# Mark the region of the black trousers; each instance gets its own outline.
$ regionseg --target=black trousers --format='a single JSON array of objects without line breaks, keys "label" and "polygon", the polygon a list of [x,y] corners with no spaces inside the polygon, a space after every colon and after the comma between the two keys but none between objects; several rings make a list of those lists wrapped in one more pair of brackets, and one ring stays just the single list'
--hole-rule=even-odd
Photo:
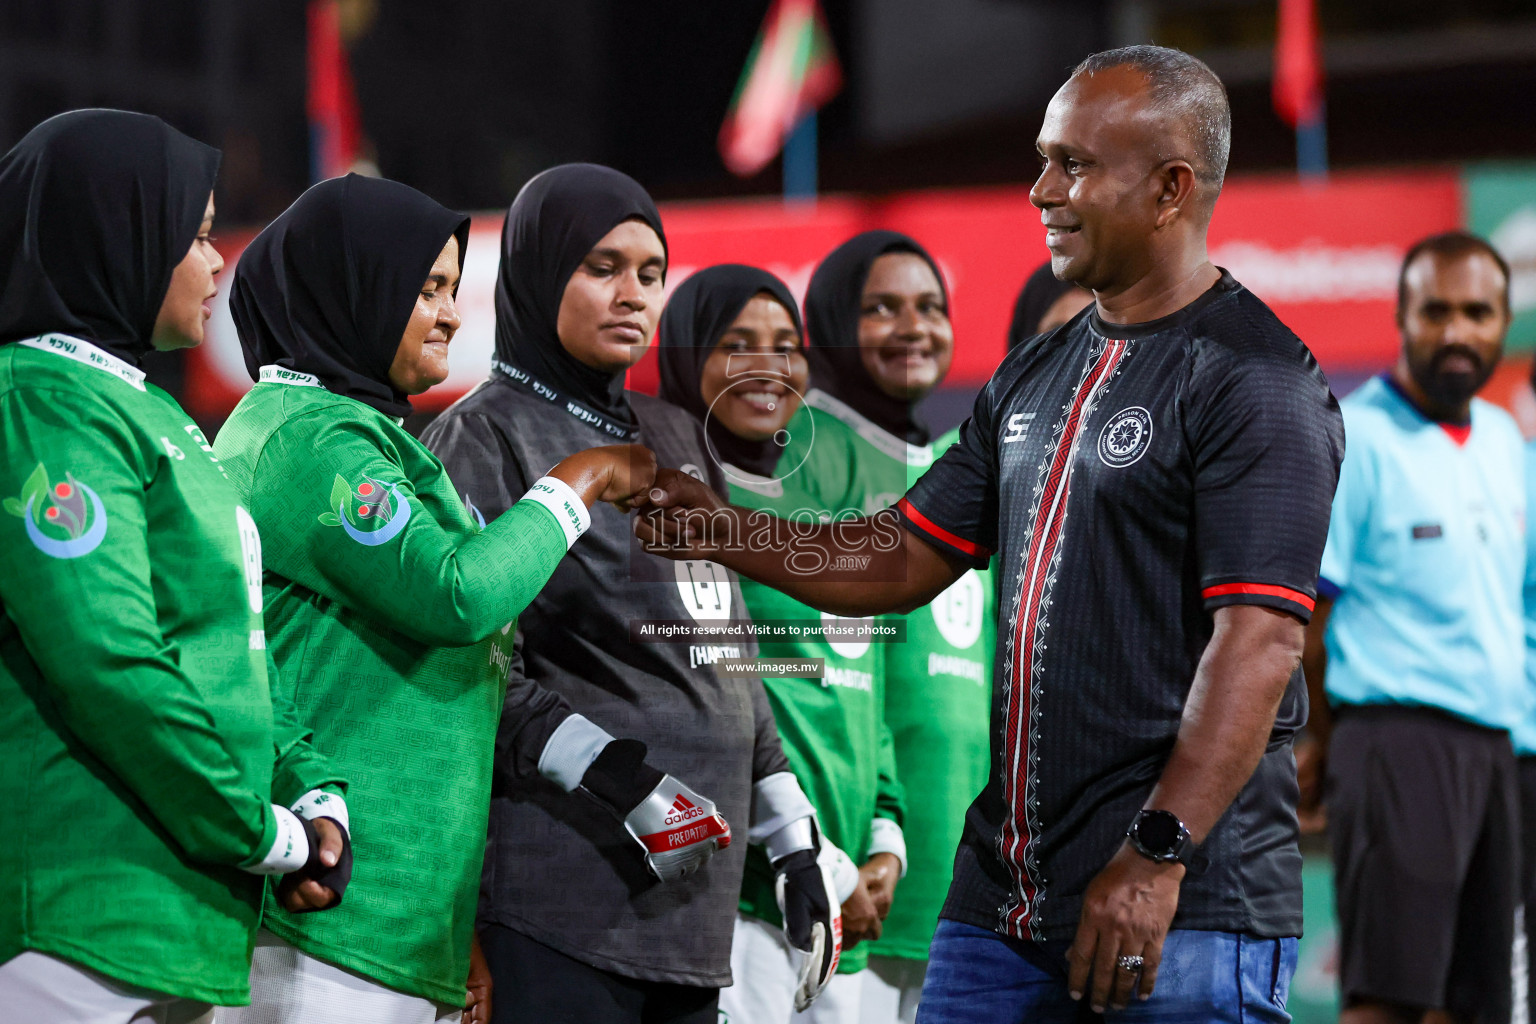
[{"label": "black trousers", "polygon": [[1522,847],[1521,890],[1523,895],[1526,941],[1529,1020],[1536,1024],[1536,754],[1519,757],[1518,766],[1522,823]]},{"label": "black trousers", "polygon": [[717,1024],[718,989],[628,979],[584,963],[543,945],[510,928],[489,923],[480,929],[480,940],[493,980],[493,1024]]},{"label": "black trousers", "polygon": [[1346,1004],[1364,1000],[1446,1010],[1473,1024],[1501,1024],[1511,1018],[1511,967],[1515,911],[1520,899],[1520,829],[1516,764],[1508,733],[1484,728],[1427,708],[1375,706],[1340,710],[1331,741],[1326,796],[1335,871],[1340,937],[1340,985]]}]

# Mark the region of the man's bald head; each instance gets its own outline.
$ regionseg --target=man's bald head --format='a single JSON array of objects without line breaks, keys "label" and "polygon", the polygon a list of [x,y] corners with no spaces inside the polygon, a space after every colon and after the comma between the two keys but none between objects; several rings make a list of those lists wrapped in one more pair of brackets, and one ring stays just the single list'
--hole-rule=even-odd
[{"label": "man's bald head", "polygon": [[1223,182],[1230,150],[1231,118],[1227,93],[1219,78],[1203,62],[1179,50],[1149,45],[1136,45],[1095,53],[1076,66],[1071,77],[1092,76],[1118,67],[1138,71],[1146,81],[1151,111],[1166,122],[1171,130],[1160,135],[1167,148],[1158,158],[1186,160],[1194,169],[1200,186],[1200,200],[1208,209],[1214,202]]}]

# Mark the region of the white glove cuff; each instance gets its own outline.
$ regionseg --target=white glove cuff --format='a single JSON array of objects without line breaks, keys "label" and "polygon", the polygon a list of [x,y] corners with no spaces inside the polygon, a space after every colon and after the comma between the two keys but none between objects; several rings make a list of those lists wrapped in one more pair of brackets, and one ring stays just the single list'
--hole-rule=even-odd
[{"label": "white glove cuff", "polygon": [[281,875],[297,870],[305,865],[309,858],[309,845],[303,826],[296,815],[283,806],[272,804],[272,811],[277,824],[276,834],[273,842],[261,861],[245,867],[246,871],[259,875]]},{"label": "white glove cuff", "polygon": [[751,821],[748,837],[750,843],[762,844],[793,821],[813,816],[816,812],[792,772],[785,771],[764,777],[754,784],[751,809]]},{"label": "white glove cuff", "polygon": [[326,817],[337,820],[350,837],[350,825],[348,808],[344,799],[340,796],[321,789],[313,789],[302,796],[290,808],[294,814],[311,821],[321,817]]},{"label": "white glove cuff", "polygon": [[839,905],[847,901],[857,888],[860,880],[859,870],[850,857],[839,848],[829,842],[823,837],[818,862],[830,876]]},{"label": "white glove cuff", "polygon": [[559,785],[567,792],[575,791],[587,770],[602,750],[614,737],[579,714],[572,714],[554,730],[540,755],[537,767],[538,773]]},{"label": "white glove cuff", "polygon": [[903,830],[894,820],[876,817],[872,820],[870,841],[868,847],[868,857],[880,853],[888,853],[896,856],[900,863],[900,877],[905,877],[907,870],[907,854]]},{"label": "white glove cuff", "polygon": [[590,513],[583,499],[565,482],[553,476],[543,476],[535,482],[521,500],[534,502],[543,506],[554,515],[565,535],[568,550],[587,530],[591,523]]},{"label": "white glove cuff", "polygon": [[812,817],[807,816],[790,822],[765,840],[764,844],[770,864],[776,864],[783,858],[795,852],[815,850],[815,830]]}]

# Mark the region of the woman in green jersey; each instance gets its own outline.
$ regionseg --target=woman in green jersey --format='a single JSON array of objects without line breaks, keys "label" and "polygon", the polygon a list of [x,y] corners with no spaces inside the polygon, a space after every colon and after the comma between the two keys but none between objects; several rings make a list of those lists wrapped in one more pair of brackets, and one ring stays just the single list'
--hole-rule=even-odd
[{"label": "woman in green jersey", "polygon": [[[0,1016],[9,1021],[106,1024],[205,1020],[214,1004],[243,1003],[265,876],[319,866],[318,826],[333,864],[341,848],[341,830],[296,817],[339,805],[339,781],[288,716],[274,714],[260,603],[261,549],[256,529],[198,428],[168,394],[146,381],[140,362],[149,350],[197,346],[222,262],[209,237],[218,153],[150,116],[89,109],[61,115],[39,125],[0,160],[0,713],[0,795],[6,838],[0,849]],[[309,882],[283,891],[289,909],[325,907],[335,896]]]},{"label": "woman in green jersey", "polygon": [[[969,570],[930,604],[904,617],[904,641],[884,645],[885,719],[894,739],[897,770],[908,794],[909,870],[870,955],[863,1002],[867,1021],[914,1021],[932,935],[948,889],[966,808],[987,781],[995,598],[989,572]],[[937,262],[911,237],[887,230],[857,234],[828,255],[814,272],[805,300],[813,386],[806,404],[832,421],[816,437],[840,436],[850,451],[848,467],[867,515],[894,504],[958,435],[954,431],[935,440],[915,407],[940,384],[950,367],[955,341],[949,314],[950,297]]]},{"label": "woman in green jersey", "polygon": [[254,386],[222,429],[214,448],[269,543],[264,608],[275,659],[303,719],[350,779],[357,868],[345,904],[325,916],[268,918],[252,964],[252,1010],[230,1012],[222,1021],[412,1024],[457,1019],[464,1008],[478,880],[485,841],[494,741],[512,650],[512,624],[589,523],[588,506],[600,501],[624,502],[649,486],[655,463],[641,446],[618,446],[581,452],[557,464],[506,512],[484,527],[456,492],[440,462],[400,425],[410,398],[447,378],[447,351],[460,321],[455,303],[469,221],[400,183],[348,175],[313,187],[247,246],[235,271],[231,307]]},{"label": "woman in green jersey", "polygon": [[[729,484],[732,503],[787,517],[862,513],[862,500],[850,491],[852,451],[822,413],[800,412],[809,373],[798,309],[788,289],[777,277],[754,267],[721,264],[698,272],[677,288],[660,321],[661,396],[702,420],[710,449]],[[889,732],[883,723],[883,646],[855,633],[852,637],[759,638],[761,657],[823,660],[823,676],[764,677],[786,756],[814,805],[825,841],[823,856],[842,907],[843,951],[838,975],[815,1005],[794,1016],[795,1020],[857,1022],[867,948],[859,943],[880,937],[883,917],[870,893],[870,881],[888,875],[892,883],[904,870],[901,791],[896,781]],[[732,952],[733,986],[722,991],[721,1005],[735,1024],[790,1020],[796,980],[774,897],[774,877],[765,858],[752,851],[748,858]],[[856,631],[870,622],[827,617],[761,583],[743,579],[742,593],[752,618],[762,628],[835,626]]]}]

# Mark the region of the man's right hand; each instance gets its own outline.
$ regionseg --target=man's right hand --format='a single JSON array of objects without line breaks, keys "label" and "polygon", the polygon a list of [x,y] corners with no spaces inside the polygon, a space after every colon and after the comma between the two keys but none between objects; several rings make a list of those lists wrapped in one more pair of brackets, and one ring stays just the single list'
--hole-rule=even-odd
[{"label": "man's right hand", "polygon": [[662,468],[657,471],[652,488],[647,495],[648,508],[636,517],[634,531],[647,552],[678,560],[708,557],[715,551],[710,538],[702,534],[701,528],[711,513],[730,514],[728,504],[709,486],[691,475],[672,468]]}]

